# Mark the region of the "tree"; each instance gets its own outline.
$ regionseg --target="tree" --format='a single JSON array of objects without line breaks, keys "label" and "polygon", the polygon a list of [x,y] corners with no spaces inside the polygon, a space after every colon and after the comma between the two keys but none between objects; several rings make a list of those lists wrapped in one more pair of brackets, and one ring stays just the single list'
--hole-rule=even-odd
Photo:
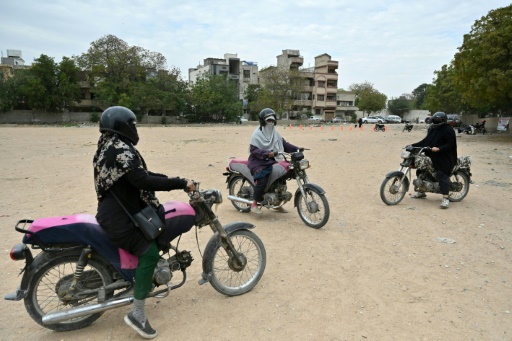
[{"label": "tree", "polygon": [[242,104],[238,98],[238,91],[237,84],[224,75],[215,75],[205,74],[192,86],[191,93],[191,104],[194,109],[193,120],[198,121],[233,121],[242,113]]},{"label": "tree", "polygon": [[0,112],[6,112],[13,109],[20,108],[26,109],[27,97],[25,91],[25,86],[30,76],[28,70],[23,69],[19,69],[14,71],[14,75],[6,79],[1,77],[0,82]]},{"label": "tree", "polygon": [[304,87],[303,78],[299,70],[295,69],[290,69],[279,67],[269,67],[260,71],[260,81],[264,90],[259,92],[258,103],[258,107],[264,108],[267,107],[271,108],[277,113],[281,114],[285,111],[291,111],[293,108],[294,100],[298,98],[300,93]]},{"label": "tree", "polygon": [[424,105],[425,108],[432,112],[442,111],[448,113],[457,113],[462,111],[466,106],[462,103],[460,93],[457,89],[454,79],[454,70],[453,66],[443,65],[442,70],[434,72],[436,76],[432,85],[427,87]]},{"label": "tree", "polygon": [[258,106],[258,99],[260,95],[260,93],[262,89],[260,85],[258,84],[249,84],[244,95],[247,100],[248,104],[248,110],[250,114],[251,118],[255,118],[258,113],[263,109]]},{"label": "tree", "polygon": [[72,103],[81,101],[81,92],[79,84],[79,70],[74,61],[66,57],[58,64],[52,58],[42,54],[40,57],[35,60],[28,72],[29,76],[24,86],[24,92],[28,101],[28,105],[34,109],[44,110],[50,112],[58,112],[67,107]]},{"label": "tree", "polygon": [[166,68],[166,60],[164,56],[159,53],[149,51],[137,46],[129,46],[127,43],[113,35],[107,35],[91,43],[87,53],[74,57],[81,68],[89,73],[89,80],[94,84],[96,98],[103,102],[106,106],[132,103],[132,90],[137,88],[137,83],[144,83],[149,76],[153,75]]},{"label": "tree", "polygon": [[396,99],[392,99],[388,101],[388,109],[392,114],[397,115],[401,117],[403,117],[404,113],[405,113],[411,110],[413,102],[411,99],[404,95],[403,95]]},{"label": "tree", "polygon": [[480,111],[488,109],[511,112],[512,108],[512,5],[509,6],[492,10],[484,17],[474,23],[469,34],[464,35],[463,43],[455,57],[453,63],[454,70],[453,81],[458,88],[464,101]]},{"label": "tree", "polygon": [[132,106],[134,110],[138,111],[142,114],[150,114],[166,115],[168,112],[177,115],[185,111],[189,91],[186,82],[181,79],[180,71],[174,67],[171,71],[164,70],[160,70],[154,77],[150,77],[146,82],[135,83],[133,87],[130,91],[131,95],[130,100]]},{"label": "tree", "polygon": [[429,85],[427,83],[423,83],[413,90],[412,93],[414,101],[414,105],[413,105],[415,109],[424,109],[423,105],[424,105],[426,94],[427,89]]},{"label": "tree", "polygon": [[387,96],[374,89],[373,84],[366,81],[363,83],[356,83],[352,84],[348,89],[356,94],[356,101],[355,105],[361,110],[368,113],[373,112],[379,111],[385,108],[386,104]]}]

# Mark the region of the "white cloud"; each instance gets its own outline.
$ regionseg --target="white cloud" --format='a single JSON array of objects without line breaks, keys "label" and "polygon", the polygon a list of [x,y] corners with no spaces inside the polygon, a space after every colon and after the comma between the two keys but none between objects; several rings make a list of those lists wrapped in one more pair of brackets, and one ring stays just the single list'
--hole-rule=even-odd
[{"label": "white cloud", "polygon": [[29,64],[43,53],[57,60],[86,52],[92,42],[108,34],[112,34],[128,43],[161,53],[166,57],[168,66],[177,66],[186,78],[189,67],[194,67],[208,57],[223,57],[224,53],[237,53],[242,60],[257,61],[260,67],[276,64],[276,57],[284,49],[297,49],[303,54],[305,67],[314,65],[314,56],[326,53],[339,62],[339,87],[348,88],[351,84],[368,81],[389,97],[396,97],[404,93],[409,93],[422,83],[430,83],[436,70],[449,63],[462,43],[463,35],[470,32],[472,24],[493,9],[510,5],[504,0],[470,0],[463,2],[451,0],[410,1],[404,0],[391,0],[380,4],[370,1],[323,0],[269,1],[207,1],[191,0],[180,3],[159,0],[147,1],[89,1],[30,0],[23,2],[7,2],[3,4],[0,19],[2,30],[0,50],[15,49],[22,50],[24,60]]}]

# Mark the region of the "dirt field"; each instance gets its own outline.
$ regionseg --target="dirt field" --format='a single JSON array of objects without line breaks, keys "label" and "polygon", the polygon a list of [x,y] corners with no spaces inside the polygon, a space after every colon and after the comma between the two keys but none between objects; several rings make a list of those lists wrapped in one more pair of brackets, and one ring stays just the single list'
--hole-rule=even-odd
[{"label": "dirt field", "polygon": [[[187,283],[165,299],[147,299],[148,315],[161,340],[512,340],[512,232],[511,222],[512,182],[512,139],[510,135],[458,136],[458,155],[472,155],[473,182],[467,198],[445,210],[439,209],[440,195],[429,195],[427,199],[406,198],[396,206],[386,206],[379,197],[379,189],[386,173],[399,168],[401,147],[425,137],[425,126],[418,126],[410,133],[400,131],[403,125],[390,125],[387,132],[373,132],[368,124],[362,130],[327,126],[302,129],[280,125],[278,129],[289,142],[312,149],[304,154],[313,167],[308,171],[310,180],[325,189],[331,211],[330,220],[323,229],[315,230],[304,225],[290,203],[285,206],[290,212],[285,214],[264,210],[262,215],[238,213],[227,199],[224,172],[229,157],[247,155],[248,142],[255,126],[206,125],[198,127],[139,127],[141,139],[138,147],[152,171],[200,180],[203,188],[222,189],[225,201],[217,210],[221,222],[246,221],[256,224],[255,232],[263,241],[267,251],[267,267],[263,278],[253,291],[239,297],[224,297],[209,285],[199,286],[201,262],[193,230],[183,237],[180,246],[192,252],[195,260],[189,270]],[[17,220],[85,212],[95,214],[96,201],[93,183],[92,160],[99,134],[97,127],[18,127],[0,126],[1,177],[0,222],[2,229],[0,268],[0,291],[3,295],[16,289],[20,280],[18,274],[24,263],[10,260],[8,251],[23,237],[13,229]],[[82,330],[60,333],[45,329],[31,320],[22,303],[0,300],[0,340],[124,340],[139,338],[122,320],[129,307],[108,311],[96,322]],[[159,192],[160,201],[188,199],[185,192]],[[202,250],[212,234],[207,227],[197,233]],[[296,183],[289,182],[290,192],[295,193]]]}]

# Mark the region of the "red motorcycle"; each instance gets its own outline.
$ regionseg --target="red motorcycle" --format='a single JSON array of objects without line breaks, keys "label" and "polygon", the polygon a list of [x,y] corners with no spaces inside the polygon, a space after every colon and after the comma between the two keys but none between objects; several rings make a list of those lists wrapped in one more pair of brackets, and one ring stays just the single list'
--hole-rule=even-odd
[{"label": "red motorcycle", "polygon": [[[281,207],[287,202],[294,198],[294,204],[302,221],[308,226],[317,229],[322,227],[327,223],[330,213],[329,205],[325,195],[325,191],[319,186],[310,182],[308,177],[306,171],[310,166],[308,160],[304,159],[304,154],[299,151],[292,153],[279,153],[283,160],[273,165],[273,169],[266,187],[263,202],[263,207],[276,209]],[[245,213],[249,212],[252,203],[255,183],[247,164],[249,163],[247,159],[234,158],[230,160],[225,173],[227,186],[229,190],[229,194],[228,199],[232,201],[233,206],[239,211]],[[287,180],[296,180],[298,187],[294,196],[287,189]]]}]

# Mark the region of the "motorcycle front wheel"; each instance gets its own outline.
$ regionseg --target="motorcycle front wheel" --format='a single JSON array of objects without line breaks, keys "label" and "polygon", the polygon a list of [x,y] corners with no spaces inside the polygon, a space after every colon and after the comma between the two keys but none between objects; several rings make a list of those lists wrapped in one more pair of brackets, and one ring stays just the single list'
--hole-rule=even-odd
[{"label": "motorcycle front wheel", "polygon": [[407,177],[404,177],[402,182],[402,175],[397,174],[390,177],[386,177],[383,182],[380,188],[380,195],[381,199],[385,204],[390,205],[395,205],[401,202],[405,195],[409,187],[409,181]]},{"label": "motorcycle front wheel", "polygon": [[[253,201],[253,191],[254,193],[253,187],[248,180],[241,176],[236,176],[231,179],[229,186],[229,194],[234,196]],[[249,212],[251,205],[235,201],[231,201],[232,205],[239,211],[245,213]]]},{"label": "motorcycle front wheel", "polygon": [[328,202],[324,194],[322,194],[311,188],[304,188],[305,198],[300,191],[297,194],[297,210],[300,217],[307,226],[318,229],[324,226],[328,221],[330,214],[330,210]]},{"label": "motorcycle front wheel", "polygon": [[458,172],[460,173],[450,175],[450,188],[454,185],[461,190],[455,191],[450,190],[449,195],[449,201],[454,202],[459,202],[463,200],[467,195],[469,191],[470,181],[469,176],[463,172]]},{"label": "motorcycle front wheel", "polygon": [[218,243],[212,255],[205,265],[206,272],[213,274],[209,282],[216,291],[228,296],[236,296],[244,294],[254,288],[261,278],[264,272],[266,265],[266,251],[262,242],[257,235],[248,230],[237,230],[229,235],[234,247],[244,260],[244,264],[238,264],[231,258],[223,247]]},{"label": "motorcycle front wheel", "polygon": [[[100,317],[104,313],[96,313],[53,324],[42,324],[42,317],[47,314],[76,307],[90,303],[97,303],[97,294],[92,294],[83,298],[66,300],[59,297],[65,295],[73,278],[77,263],[80,253],[54,258],[37,269],[32,277],[27,295],[24,300],[25,308],[34,321],[46,328],[58,331],[67,331],[79,329],[88,326]],[[112,283],[112,278],[111,273],[105,265],[91,258],[85,268],[81,278],[77,284],[78,290],[92,290]]]}]

